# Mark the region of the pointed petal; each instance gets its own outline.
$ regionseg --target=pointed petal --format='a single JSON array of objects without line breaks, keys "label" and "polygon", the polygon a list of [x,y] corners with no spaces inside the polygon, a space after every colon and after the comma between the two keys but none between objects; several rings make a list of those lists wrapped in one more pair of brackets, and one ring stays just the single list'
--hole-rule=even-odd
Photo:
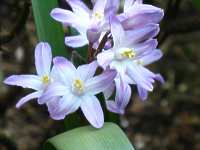
[{"label": "pointed petal", "polygon": [[110,101],[106,101],[106,105],[108,110],[112,112],[120,114],[124,114],[126,106],[127,106],[130,100],[131,96],[131,89],[129,85],[127,85],[129,84],[125,82],[121,79],[123,78],[119,76],[120,77],[115,78],[116,90],[116,94],[115,101],[109,100]]},{"label": "pointed petal", "polygon": [[112,100],[107,100],[106,102],[106,106],[109,111],[114,113],[123,115],[124,113],[124,109],[122,109],[118,108],[116,102]]},{"label": "pointed petal", "polygon": [[86,81],[94,76],[95,73],[98,66],[97,62],[95,61],[94,61],[89,64],[82,65],[77,68],[77,73],[78,71],[79,75],[83,81]]},{"label": "pointed petal", "polygon": [[49,44],[45,42],[41,42],[38,44],[37,45],[35,49],[35,64],[37,72],[39,76],[49,75],[51,66],[52,56],[51,48]]},{"label": "pointed petal", "polygon": [[37,98],[41,96],[42,95],[42,91],[36,91],[38,92],[34,92],[26,96],[19,100],[20,101],[16,104],[16,108],[19,108],[26,103],[31,100],[35,98]]},{"label": "pointed petal", "polygon": [[155,50],[158,44],[158,41],[155,39],[151,39],[146,41],[145,42],[134,45],[134,48],[136,52],[136,55],[140,57],[146,54],[150,53],[154,50]]},{"label": "pointed petal", "polygon": [[156,74],[155,78],[153,79],[156,79],[158,81],[162,84],[166,83],[165,82],[164,78],[159,74]]},{"label": "pointed petal", "polygon": [[163,55],[162,51],[157,49],[158,50],[154,50],[150,53],[149,53],[141,58],[140,60],[141,60],[143,65],[145,66],[150,64],[160,59]]},{"label": "pointed petal", "polygon": [[120,0],[107,0],[106,9],[106,11],[113,10],[115,14],[118,10],[120,5]]},{"label": "pointed petal", "polygon": [[48,108],[48,110],[52,119],[57,120],[61,120],[65,118],[65,116],[74,112],[79,108],[81,103],[81,99],[78,98],[73,95],[74,94],[68,93],[67,95],[62,98],[49,101],[47,104]]},{"label": "pointed petal", "polygon": [[107,87],[103,92],[104,96],[106,100],[111,96],[112,96],[113,92],[114,92],[115,86],[115,85],[113,81],[110,85],[110,86]]},{"label": "pointed petal", "polygon": [[120,22],[116,17],[116,15],[115,17],[114,15],[110,17],[111,32],[113,39],[114,43],[114,47],[117,47],[123,44],[124,42],[125,36],[125,32]]},{"label": "pointed petal", "polygon": [[69,85],[72,83],[73,77],[74,79],[77,75],[76,72],[76,69],[72,63],[65,58],[63,57],[55,57],[53,60],[55,68],[59,74],[61,79],[65,84]]},{"label": "pointed petal", "polygon": [[142,99],[140,100],[144,100],[143,101],[147,99],[148,95],[148,91],[143,88],[139,86],[137,86],[138,93],[140,98]]},{"label": "pointed petal", "polygon": [[103,127],[104,122],[104,118],[103,111],[100,104],[99,100],[94,96],[85,96],[82,101],[83,101],[81,105],[81,109],[83,112],[83,113],[92,126],[96,127],[94,128],[99,128]]},{"label": "pointed petal", "polygon": [[13,75],[9,77],[4,80],[4,83],[8,85],[13,85],[20,86],[24,88],[28,88],[36,90],[40,90],[42,87],[42,82],[38,76],[34,75]]},{"label": "pointed petal", "polygon": [[82,47],[88,44],[88,40],[82,35],[78,35],[74,36],[66,36],[65,39],[65,43],[67,46],[75,48]]},{"label": "pointed petal", "polygon": [[142,27],[147,24],[152,23],[159,23],[162,18],[163,18],[164,14],[163,10],[159,8],[155,7],[151,5],[142,4],[142,5],[135,4],[127,10],[126,14],[124,14],[125,18],[127,18],[122,21],[123,28],[124,27],[126,30],[135,29],[139,27]]},{"label": "pointed petal", "polygon": [[69,88],[68,88],[62,84],[58,82],[56,82],[51,84],[48,86],[48,87],[45,91],[43,95],[38,99],[38,103],[41,104],[43,104],[51,100],[52,98],[60,96],[66,95],[66,94],[69,90]]},{"label": "pointed petal", "polygon": [[96,2],[93,8],[93,12],[97,12],[104,13],[104,11],[106,4],[106,0],[96,0]]},{"label": "pointed petal", "polygon": [[120,78],[115,80],[116,86],[116,97],[115,101],[117,105],[117,108],[121,109],[119,110],[124,110],[128,104],[130,100],[131,96],[131,87],[127,84],[129,83],[124,82],[121,77]]},{"label": "pointed petal", "polygon": [[114,57],[114,51],[112,50],[106,50],[102,52],[97,55],[97,61],[100,66],[105,70],[107,66],[111,63]]},{"label": "pointed petal", "polygon": [[134,64],[130,65],[127,68],[127,74],[131,79],[135,81],[136,84],[145,89],[149,91],[152,91],[153,90],[152,79],[153,78],[148,77],[152,75],[148,73],[150,72],[145,72],[143,68],[143,67],[138,66]]},{"label": "pointed petal", "polygon": [[126,43],[126,45],[134,45],[140,42],[143,42],[149,39],[153,38],[158,34],[160,29],[159,30],[159,25],[157,24],[149,24],[145,26],[145,27],[132,30],[130,30],[126,31],[127,38]]},{"label": "pointed petal", "polygon": [[73,24],[77,24],[78,20],[78,19],[72,11],[71,13],[71,11],[59,8],[54,8],[51,12],[50,14],[52,18],[59,22],[66,24],[73,25]]},{"label": "pointed petal", "polygon": [[86,91],[91,94],[94,95],[104,91],[112,82],[114,79],[116,75],[116,72],[114,71],[108,70],[101,74],[92,78],[88,79],[86,83],[85,82]]}]

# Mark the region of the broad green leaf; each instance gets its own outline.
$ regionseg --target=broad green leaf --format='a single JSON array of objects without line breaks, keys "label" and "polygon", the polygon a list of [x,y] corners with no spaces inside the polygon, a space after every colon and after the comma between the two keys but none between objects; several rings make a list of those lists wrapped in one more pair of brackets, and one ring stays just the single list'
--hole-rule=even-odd
[{"label": "broad green leaf", "polygon": [[32,2],[33,11],[36,28],[39,41],[44,41],[49,42],[49,43],[52,47],[54,56],[57,55],[68,56],[68,54],[64,44],[64,33],[63,28],[61,24],[55,21],[50,17],[50,13],[53,8],[58,7],[58,0],[31,0]]},{"label": "broad green leaf", "polygon": [[122,130],[116,125],[112,123],[105,123],[103,128],[101,129],[96,129],[90,126],[83,127],[74,129],[70,131],[61,134],[49,139],[45,145],[44,146],[44,150],[134,150],[134,149],[130,142]]}]

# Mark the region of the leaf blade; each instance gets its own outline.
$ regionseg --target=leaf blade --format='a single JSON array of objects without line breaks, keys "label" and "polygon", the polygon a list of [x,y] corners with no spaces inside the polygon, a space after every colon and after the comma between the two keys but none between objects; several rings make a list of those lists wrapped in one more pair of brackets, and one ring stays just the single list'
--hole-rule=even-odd
[{"label": "leaf blade", "polygon": [[54,137],[48,140],[44,147],[44,150],[90,150],[88,149],[95,150],[134,150],[133,146],[130,143],[128,139],[121,129],[115,124],[111,123],[105,123],[103,128],[101,129],[95,129],[90,126],[83,127],[74,129],[74,130],[69,131]]},{"label": "leaf blade", "polygon": [[51,18],[50,13],[53,8],[58,7],[58,1],[56,0],[48,0],[48,2],[45,0],[31,0],[33,9],[33,13],[35,21],[37,33],[39,41],[44,41],[49,42],[52,48],[54,57],[55,56],[58,55],[67,56],[69,55],[64,44],[64,32],[61,24],[55,21]]}]

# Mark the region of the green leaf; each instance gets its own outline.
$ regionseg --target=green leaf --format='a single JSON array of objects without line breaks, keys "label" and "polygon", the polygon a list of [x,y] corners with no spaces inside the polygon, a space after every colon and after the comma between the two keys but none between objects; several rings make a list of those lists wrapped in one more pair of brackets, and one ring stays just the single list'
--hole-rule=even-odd
[{"label": "green leaf", "polygon": [[56,136],[48,140],[46,144],[44,146],[44,150],[134,150],[134,149],[130,142],[122,130],[116,125],[112,123],[105,123],[103,128],[101,129],[96,129],[90,126],[83,127],[74,129],[72,130]]},{"label": "green leaf", "polygon": [[61,24],[55,21],[51,18],[50,13],[53,8],[58,7],[58,0],[31,0],[32,2],[33,11],[36,27],[38,37],[39,41],[44,41],[49,42],[49,43],[51,46],[52,47],[54,56],[57,55],[67,56],[70,54],[68,54],[64,44],[64,33],[63,28]]},{"label": "green leaf", "polygon": [[196,7],[200,10],[200,0],[193,0],[194,3]]}]

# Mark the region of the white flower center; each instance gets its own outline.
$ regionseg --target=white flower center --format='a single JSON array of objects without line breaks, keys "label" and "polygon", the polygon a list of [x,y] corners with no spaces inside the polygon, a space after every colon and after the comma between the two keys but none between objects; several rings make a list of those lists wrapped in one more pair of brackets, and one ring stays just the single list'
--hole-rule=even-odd
[{"label": "white flower center", "polygon": [[80,95],[83,94],[85,86],[84,88],[84,84],[83,81],[79,79],[75,79],[73,82],[72,87],[72,91],[76,94]]}]

